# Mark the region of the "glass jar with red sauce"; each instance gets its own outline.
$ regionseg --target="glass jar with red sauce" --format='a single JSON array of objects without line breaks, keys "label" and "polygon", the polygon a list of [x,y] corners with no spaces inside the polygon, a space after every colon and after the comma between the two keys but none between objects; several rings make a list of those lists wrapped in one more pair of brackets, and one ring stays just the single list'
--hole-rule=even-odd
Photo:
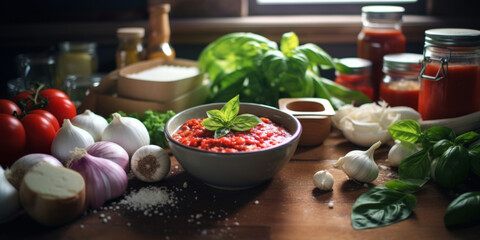
[{"label": "glass jar with red sauce", "polygon": [[480,110],[480,30],[443,28],[444,29],[432,29],[425,31],[424,59],[420,76],[421,80],[421,87],[419,95],[419,112],[424,120],[450,118],[460,116],[475,112]]},{"label": "glass jar with red sauce", "polygon": [[371,63],[368,59],[354,58],[343,58],[338,61],[351,69],[352,70],[348,72],[336,71],[335,73],[336,77],[334,81],[339,84],[351,89],[357,90],[363,93],[373,101],[373,90],[371,82]]},{"label": "glass jar with red sauce", "polygon": [[374,91],[374,99],[375,101],[379,99],[379,90],[383,77],[382,69],[383,65],[383,57],[388,54],[399,53],[405,52],[406,39],[401,29],[402,22],[402,18],[404,11],[404,7],[394,6],[366,6],[362,8],[362,29],[358,36],[358,57],[370,60],[372,63],[372,74],[371,78]]},{"label": "glass jar with red sauce", "polygon": [[423,54],[405,53],[398,54],[389,54],[384,56],[383,63],[383,72],[386,73],[380,86],[380,98],[386,101],[391,106],[407,106],[417,110],[418,108],[418,98],[420,87],[420,83],[418,79],[422,67],[421,63],[423,59]]}]

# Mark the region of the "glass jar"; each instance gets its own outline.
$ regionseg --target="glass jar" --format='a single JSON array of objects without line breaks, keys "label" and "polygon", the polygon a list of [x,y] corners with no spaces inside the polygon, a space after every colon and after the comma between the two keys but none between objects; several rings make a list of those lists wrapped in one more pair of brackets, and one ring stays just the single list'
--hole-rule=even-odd
[{"label": "glass jar", "polygon": [[399,54],[389,54],[384,56],[383,63],[383,71],[385,75],[380,87],[380,98],[386,101],[391,106],[407,106],[418,110],[418,98],[420,87],[420,83],[418,79],[421,69],[421,63],[423,59],[423,54],[405,53]]},{"label": "glass jar", "polygon": [[145,32],[144,28],[118,28],[117,31],[117,35],[119,42],[116,53],[116,65],[118,69],[122,68],[133,63],[140,62],[138,61],[144,60],[145,56],[145,52],[143,46],[143,39]]},{"label": "glass jar", "polygon": [[157,3],[153,2],[149,2],[148,10],[149,14],[148,31],[149,29],[148,40],[148,45],[147,50],[148,54],[147,58],[150,59],[162,58],[165,59],[175,59],[175,51],[170,44],[170,29],[169,20],[170,4]]},{"label": "glass jar", "polygon": [[421,87],[419,95],[419,111],[424,120],[448,118],[456,117],[468,114],[480,110],[480,30],[460,29],[442,28],[444,29],[432,29],[425,31],[424,59],[420,77],[421,79]]},{"label": "glass jar", "polygon": [[24,89],[28,89],[37,85],[42,84],[47,88],[53,87],[55,79],[55,74],[56,62],[54,54],[38,53],[31,53],[29,54],[23,54],[17,55],[16,60],[17,70],[19,75],[22,80],[23,78]]},{"label": "glass jar", "polygon": [[374,101],[378,100],[379,96],[379,90],[383,77],[382,69],[383,65],[383,57],[388,54],[399,53],[405,52],[406,39],[401,29],[402,22],[402,18],[404,11],[404,7],[392,6],[366,6],[362,8],[362,29],[358,36],[358,57],[370,60],[372,63],[372,74],[371,79],[374,92]]},{"label": "glass jar", "polygon": [[83,43],[67,42],[63,42],[59,44],[59,53],[57,63],[57,75],[55,85],[56,88],[61,89],[63,85],[64,78],[69,75],[84,76],[88,76],[92,74],[97,72],[98,68],[97,45],[96,43]]},{"label": "glass jar", "polygon": [[371,82],[371,63],[369,60],[358,58],[343,58],[338,61],[351,69],[351,72],[344,72],[336,71],[335,74],[336,75],[335,82],[348,88],[360,91],[364,94],[371,99],[373,99],[373,90]]}]

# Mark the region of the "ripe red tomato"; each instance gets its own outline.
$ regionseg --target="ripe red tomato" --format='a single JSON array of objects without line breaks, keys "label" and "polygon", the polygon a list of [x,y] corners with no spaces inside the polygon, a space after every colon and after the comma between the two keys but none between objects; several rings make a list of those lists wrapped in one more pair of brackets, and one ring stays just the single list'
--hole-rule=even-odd
[{"label": "ripe red tomato", "polygon": [[55,130],[57,132],[60,127],[60,126],[57,119],[56,118],[53,114],[45,110],[40,109],[30,110],[29,114],[40,114],[44,117],[51,123]]},{"label": "ripe red tomato", "polygon": [[64,119],[71,119],[76,116],[76,108],[75,106],[69,99],[65,98],[56,97],[48,100],[48,105],[43,108],[45,110],[53,114],[56,118],[60,126],[64,125],[63,124]]},{"label": "ripe red tomato", "polygon": [[26,115],[20,120],[25,130],[26,134],[26,148],[28,152],[33,153],[45,153],[49,154],[50,152],[51,145],[56,133],[54,126],[41,114],[35,113],[31,113]]},{"label": "ripe red tomato", "polygon": [[24,128],[21,122],[15,117],[11,115],[3,113],[0,113],[0,165],[5,168],[10,166],[17,159],[25,153],[26,139],[26,133]]},{"label": "ripe red tomato", "polygon": [[18,115],[21,114],[21,110],[13,101],[6,99],[0,99],[0,113],[4,113],[12,115],[14,113],[12,112],[17,112]]},{"label": "ripe red tomato", "polygon": [[62,91],[56,89],[52,89],[52,88],[50,89],[45,89],[40,91],[39,95],[47,99],[55,98],[56,97],[65,98],[69,99],[69,97]]}]

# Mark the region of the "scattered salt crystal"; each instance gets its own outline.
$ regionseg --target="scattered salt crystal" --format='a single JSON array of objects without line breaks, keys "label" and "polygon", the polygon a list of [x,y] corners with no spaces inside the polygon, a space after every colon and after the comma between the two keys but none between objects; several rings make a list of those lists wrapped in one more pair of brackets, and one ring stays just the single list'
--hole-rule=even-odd
[{"label": "scattered salt crystal", "polygon": [[328,206],[331,210],[334,206],[334,201],[329,201]]},{"label": "scattered salt crystal", "polygon": [[260,201],[256,200],[255,199],[254,204],[259,204],[259,202]]},{"label": "scattered salt crystal", "polygon": [[200,214],[196,214],[195,218],[198,219],[202,217],[204,215]]},{"label": "scattered salt crystal", "polygon": [[369,184],[365,183],[362,185],[364,188],[368,188],[368,185]]},{"label": "scattered salt crystal", "polygon": [[102,221],[103,223],[107,223],[108,221],[105,217]]},{"label": "scattered salt crystal", "polygon": [[384,165],[379,165],[379,167],[383,170],[387,170],[390,168]]},{"label": "scattered salt crystal", "polygon": [[99,217],[101,218],[105,218],[105,214],[102,213],[102,215],[101,213]]},{"label": "scattered salt crystal", "polygon": [[188,187],[188,183],[186,182],[183,183],[183,188],[187,188]]},{"label": "scattered salt crystal", "polygon": [[169,65],[163,65],[152,68],[136,73],[128,74],[127,77],[137,79],[149,81],[173,81],[191,77],[195,76],[199,74],[199,69],[196,67],[177,66]]},{"label": "scattered salt crystal", "polygon": [[81,223],[80,228],[83,229],[84,227],[83,223],[82,225]]},{"label": "scattered salt crystal", "polygon": [[235,226],[239,226],[240,225],[239,222],[234,222],[234,224]]},{"label": "scattered salt crystal", "polygon": [[129,227],[131,226],[131,223],[129,222],[128,221],[126,225]]}]

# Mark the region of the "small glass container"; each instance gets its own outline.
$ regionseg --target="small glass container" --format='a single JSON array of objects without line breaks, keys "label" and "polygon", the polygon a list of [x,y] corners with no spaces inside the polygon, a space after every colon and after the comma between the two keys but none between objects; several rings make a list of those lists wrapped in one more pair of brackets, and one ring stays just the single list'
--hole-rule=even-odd
[{"label": "small glass container", "polygon": [[358,35],[358,57],[370,60],[372,63],[372,74],[371,79],[374,92],[374,101],[378,100],[379,96],[380,87],[383,77],[382,69],[383,65],[383,56],[388,54],[401,53],[405,52],[406,40],[401,28],[402,24],[402,19],[404,11],[405,11],[403,7],[395,6],[380,6],[366,6],[362,8],[362,29]]},{"label": "small glass container", "polygon": [[91,87],[95,87],[99,85],[102,78],[102,76],[98,74],[94,74],[87,76],[69,75],[64,78],[64,85],[62,89],[67,95],[77,108],[79,107],[84,99],[84,97],[88,95]]},{"label": "small glass container", "polygon": [[432,29],[425,31],[424,59],[420,77],[421,79],[421,87],[419,95],[419,112],[424,120],[450,118],[466,115],[480,110],[480,31],[471,29],[441,28],[443,29]]},{"label": "small glass container", "polygon": [[16,60],[17,70],[19,75],[21,79],[23,79],[25,89],[28,89],[36,85],[43,84],[46,88],[53,87],[55,79],[55,73],[56,63],[55,56],[53,55],[41,53],[32,53],[28,54],[23,54],[17,55]]},{"label": "small glass container", "polygon": [[372,100],[374,96],[374,91],[371,82],[371,67],[372,65],[370,60],[359,58],[341,58],[339,62],[350,68],[352,72],[342,72],[336,71],[335,74],[336,75],[335,82],[339,84],[348,88],[360,91]]},{"label": "small glass container", "polygon": [[421,69],[421,63],[423,59],[423,54],[407,53],[402,53],[400,54],[391,54],[384,56],[383,63],[383,71],[385,74],[383,81],[380,87],[380,98],[386,101],[391,106],[407,106],[417,110],[418,108],[418,98],[420,87],[420,83],[418,79]]},{"label": "small glass container", "polygon": [[116,62],[117,70],[131,64],[141,61],[145,59],[145,53],[143,45],[143,39],[145,32],[144,28],[118,28],[117,31],[118,42],[119,41],[116,53]]},{"label": "small glass container", "polygon": [[84,43],[67,42],[63,42],[59,44],[59,52],[57,60],[57,75],[55,85],[56,89],[61,89],[63,85],[63,80],[69,75],[73,75],[85,77],[97,72],[98,68],[97,44],[92,42]]}]

